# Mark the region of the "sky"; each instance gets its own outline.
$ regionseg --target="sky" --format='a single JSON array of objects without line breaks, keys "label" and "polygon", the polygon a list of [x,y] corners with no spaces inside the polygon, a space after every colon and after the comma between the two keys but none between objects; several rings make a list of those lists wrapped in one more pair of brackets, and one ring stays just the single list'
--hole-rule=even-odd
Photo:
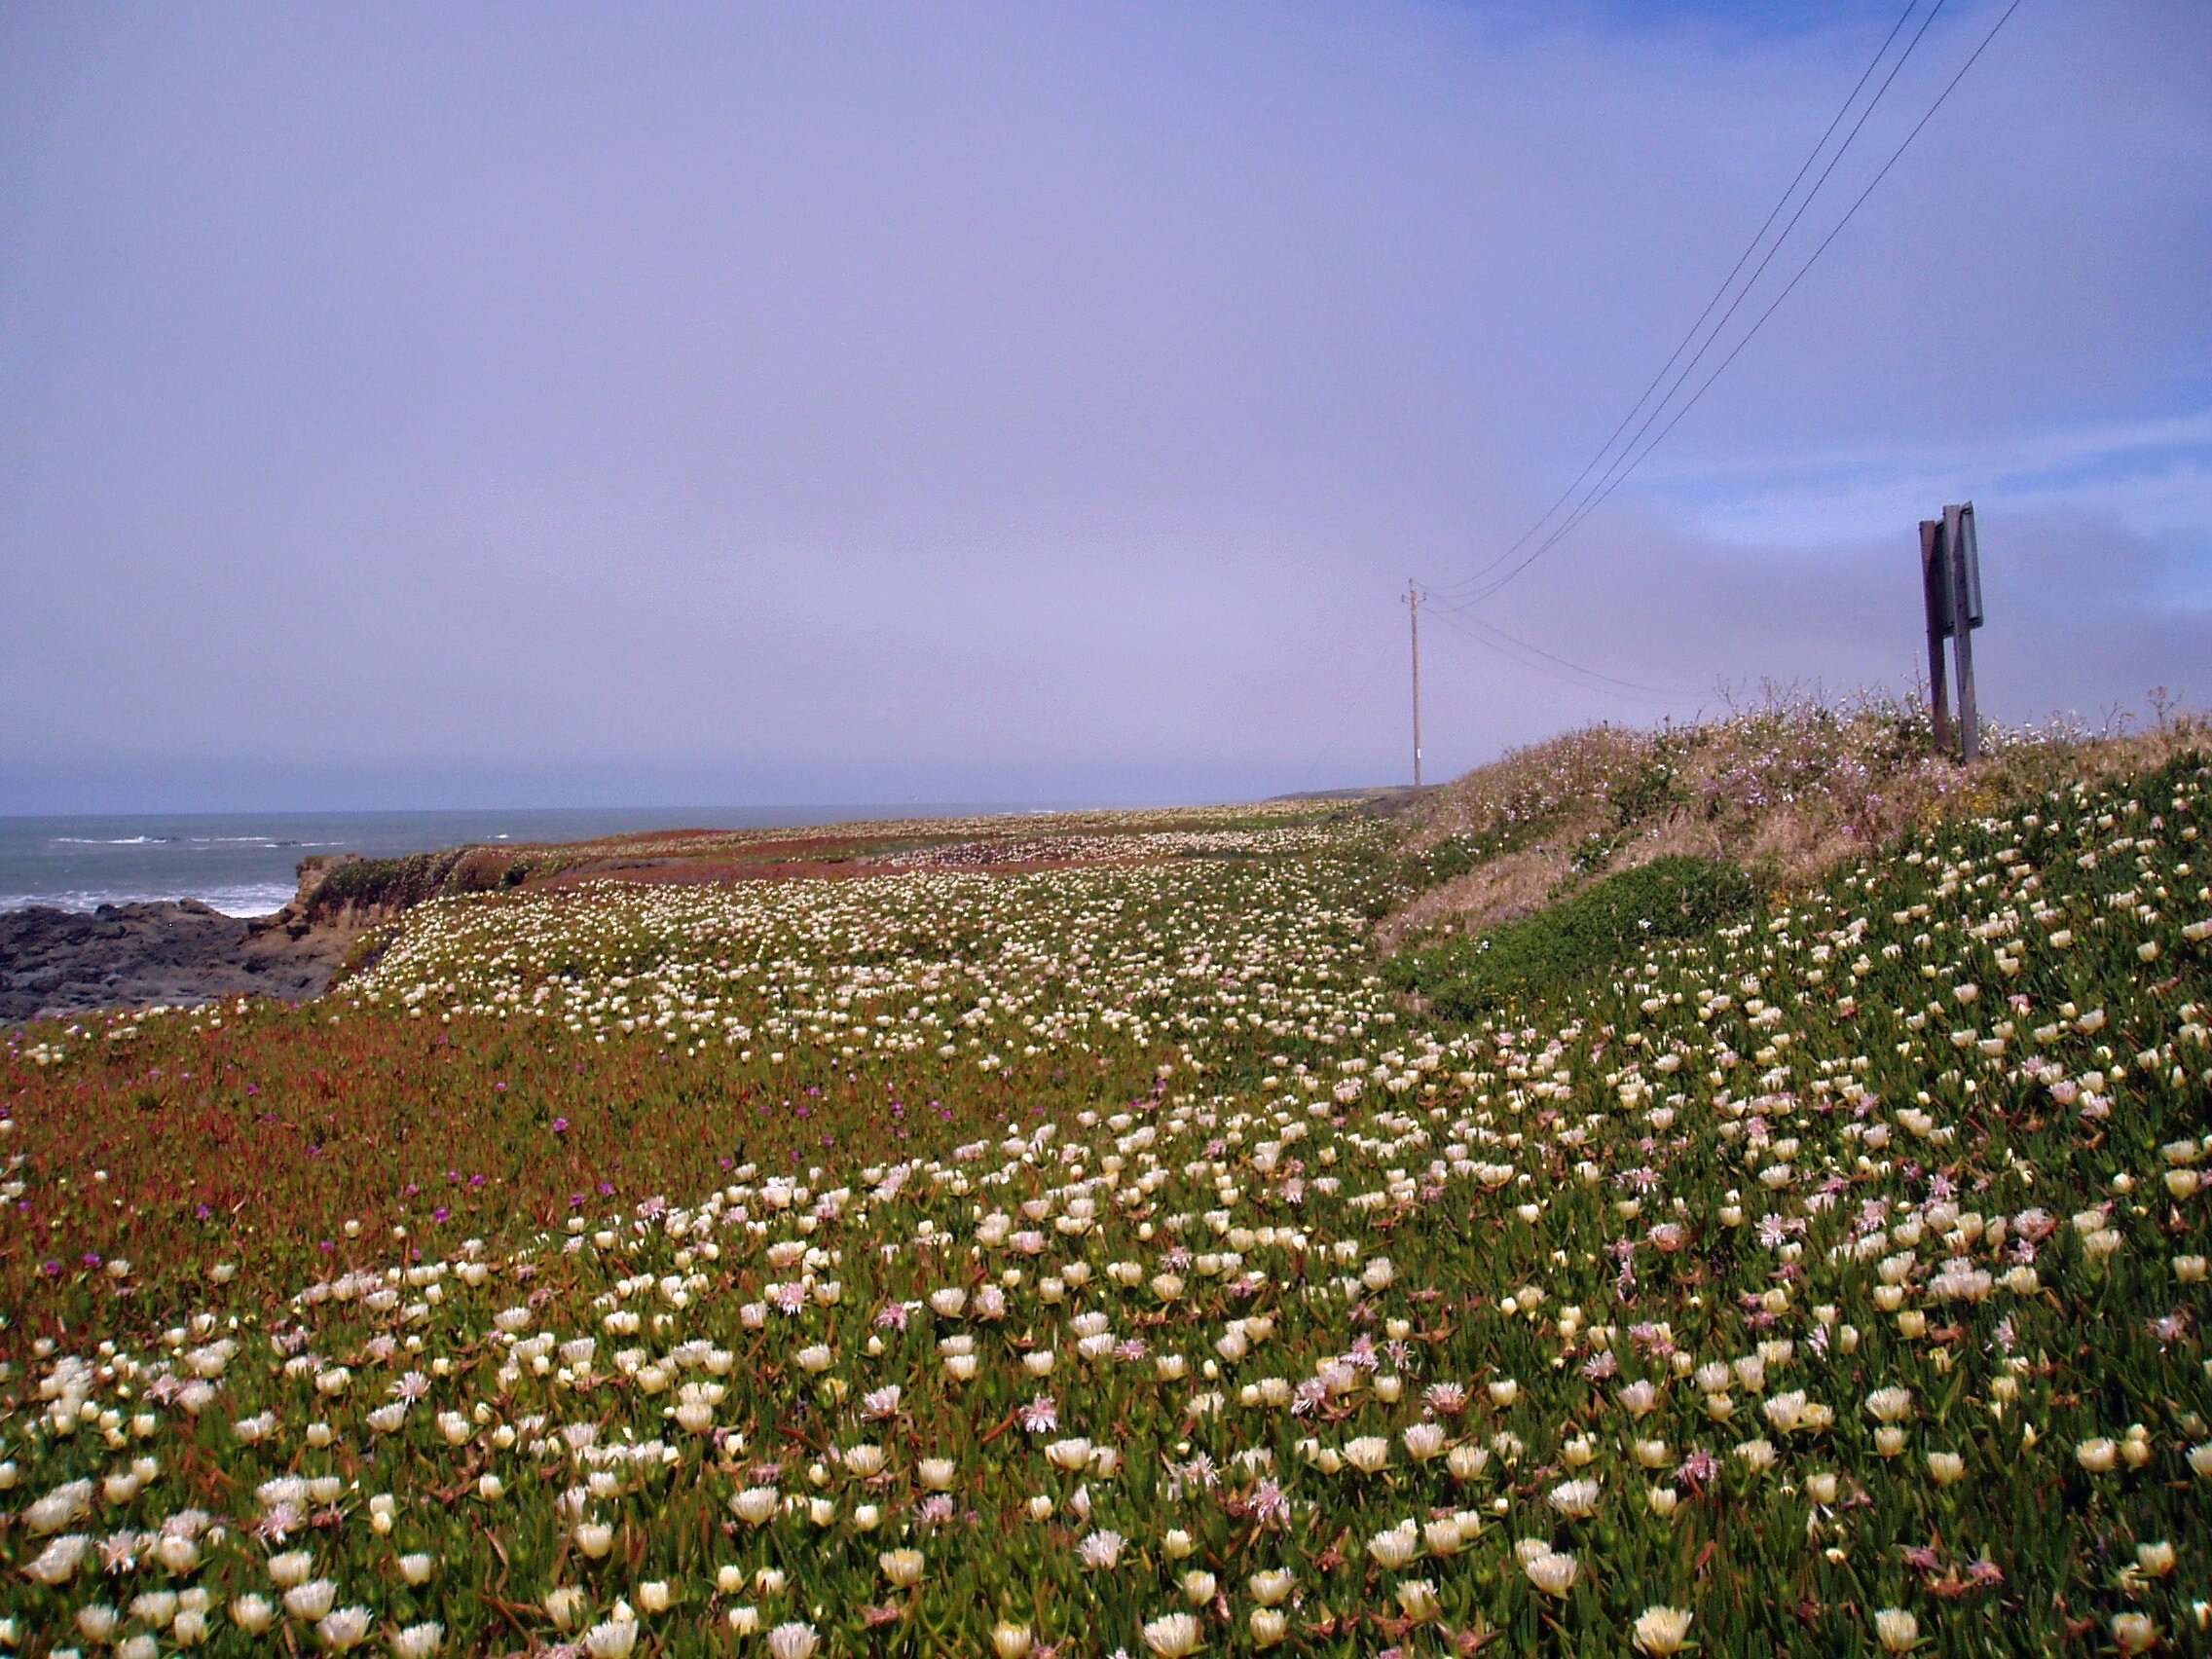
[{"label": "sky", "polygon": [[[6,7],[0,20],[0,812],[955,800],[1088,802],[1225,798],[1403,780],[1410,773],[1408,578],[1459,594],[1561,494],[1681,339],[1896,22],[1902,4],[1410,3],[1364,5]],[[2153,685],[2212,706],[2212,11],[2197,0],[2024,0],[1981,58],[1724,375],[1603,507],[1467,618],[1432,600],[1422,633],[1423,727],[1432,781],[1567,726],[1708,715],[1762,685],[1909,690],[1923,663],[1916,522],[1957,499],[1976,502],[1988,621],[1974,641],[1984,715],[2012,723],[2145,709]],[[1999,17],[2001,3],[1947,0],[1698,377],[1826,236]],[[1496,630],[1605,680],[1496,644]]]}]

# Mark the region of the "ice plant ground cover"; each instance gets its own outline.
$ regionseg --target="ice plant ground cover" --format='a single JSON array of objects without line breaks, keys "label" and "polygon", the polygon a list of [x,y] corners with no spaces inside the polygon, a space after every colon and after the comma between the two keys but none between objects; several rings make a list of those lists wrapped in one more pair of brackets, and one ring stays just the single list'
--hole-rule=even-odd
[{"label": "ice plant ground cover", "polygon": [[28,1652],[306,1651],[819,1654],[1567,1652],[2192,1651],[2212,1638],[2212,1382],[2205,1355],[2212,779],[2193,756],[2147,775],[2036,795],[1886,847],[1739,926],[1647,945],[1583,984],[1462,1026],[1430,1025],[1384,990],[1366,940],[1404,867],[1381,827],[1354,814],[1227,830],[1179,857],[1000,877],[944,867],[841,882],[525,891],[427,905],[371,973],[318,1005],[148,1014],[14,1034],[4,1069],[6,1377],[0,1380],[0,1638]]}]

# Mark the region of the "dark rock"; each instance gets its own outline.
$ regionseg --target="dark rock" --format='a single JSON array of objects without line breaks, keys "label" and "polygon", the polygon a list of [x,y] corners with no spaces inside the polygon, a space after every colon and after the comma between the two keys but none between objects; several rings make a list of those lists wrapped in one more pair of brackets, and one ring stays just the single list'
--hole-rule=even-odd
[{"label": "dark rock", "polygon": [[44,906],[0,912],[0,1021],[154,1003],[190,1004],[237,994],[273,995],[299,1001],[321,994],[353,938],[351,929],[259,929],[194,901],[102,906],[91,915]]}]

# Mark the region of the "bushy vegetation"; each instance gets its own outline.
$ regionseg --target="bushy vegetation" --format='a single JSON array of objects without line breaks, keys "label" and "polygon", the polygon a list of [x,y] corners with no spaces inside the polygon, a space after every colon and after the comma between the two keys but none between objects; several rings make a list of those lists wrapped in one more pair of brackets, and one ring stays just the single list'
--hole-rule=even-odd
[{"label": "bushy vegetation", "polygon": [[[1364,915],[1402,888],[1395,850],[1357,820],[1241,831],[1247,857],[1139,857],[1007,876],[943,869],[859,880],[500,891],[411,910],[389,951],[338,998],[47,1024],[8,1036],[0,1082],[8,1231],[0,1234],[0,1644],[33,1653],[454,1653],[828,1655],[1676,1653],[2094,1653],[2201,1647],[2212,1591],[2212,1375],[2206,1367],[2212,891],[2202,860],[2212,778],[2196,757],[1996,801],[1842,865],[1733,923],[1724,877],[1679,882],[1683,936],[1648,932],[1461,1024],[1420,1017],[1374,971]],[[1619,886],[1588,925],[1649,919]]]},{"label": "bushy vegetation", "polygon": [[2205,721],[2162,709],[2154,728],[2132,737],[2119,723],[2099,734],[2066,722],[2020,728],[1985,723],[1983,759],[1968,768],[1936,753],[1924,705],[1876,694],[1834,703],[1797,694],[1772,693],[1716,719],[1645,730],[1600,725],[1516,752],[1433,793],[1414,813],[1410,839],[1433,875],[1382,929],[1390,945],[1445,928],[1475,932],[1536,910],[1596,876],[1672,854],[1724,860],[1783,885],[1812,884],[1836,866],[1905,834],[2071,783],[2148,771],[2175,754],[2212,742]]},{"label": "bushy vegetation", "polygon": [[1751,874],[1720,861],[1677,856],[1663,858],[1595,882],[1555,905],[1475,936],[1460,936],[1393,956],[1384,973],[1392,986],[1419,994],[1436,1018],[1471,1020],[1511,1002],[1530,1003],[1605,973],[1645,940],[1697,938],[1753,911],[1759,892]]},{"label": "bushy vegetation", "polygon": [[434,852],[381,859],[351,859],[332,864],[314,890],[310,909],[315,915],[332,915],[347,909],[391,913],[447,894],[488,891],[498,887],[519,885],[533,867],[528,858],[497,848],[463,846]]}]

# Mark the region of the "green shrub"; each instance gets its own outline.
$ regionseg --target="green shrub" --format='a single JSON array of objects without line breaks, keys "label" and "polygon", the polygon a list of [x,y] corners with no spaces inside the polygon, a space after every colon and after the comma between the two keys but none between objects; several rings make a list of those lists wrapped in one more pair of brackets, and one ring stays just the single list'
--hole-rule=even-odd
[{"label": "green shrub", "polygon": [[1647,763],[1631,779],[1609,793],[1617,828],[1628,829],[1649,819],[1663,819],[1687,802],[1689,797],[1677,768],[1662,759]]},{"label": "green shrub", "polygon": [[1641,940],[1698,937],[1751,913],[1760,902],[1760,887],[1751,875],[1728,863],[1690,857],[1668,857],[1596,882],[1555,906],[1483,934],[1401,954],[1385,966],[1385,979],[1397,988],[1422,994],[1440,1018],[1471,1020],[1511,1000],[1543,996],[1587,979],[1605,976]]}]

